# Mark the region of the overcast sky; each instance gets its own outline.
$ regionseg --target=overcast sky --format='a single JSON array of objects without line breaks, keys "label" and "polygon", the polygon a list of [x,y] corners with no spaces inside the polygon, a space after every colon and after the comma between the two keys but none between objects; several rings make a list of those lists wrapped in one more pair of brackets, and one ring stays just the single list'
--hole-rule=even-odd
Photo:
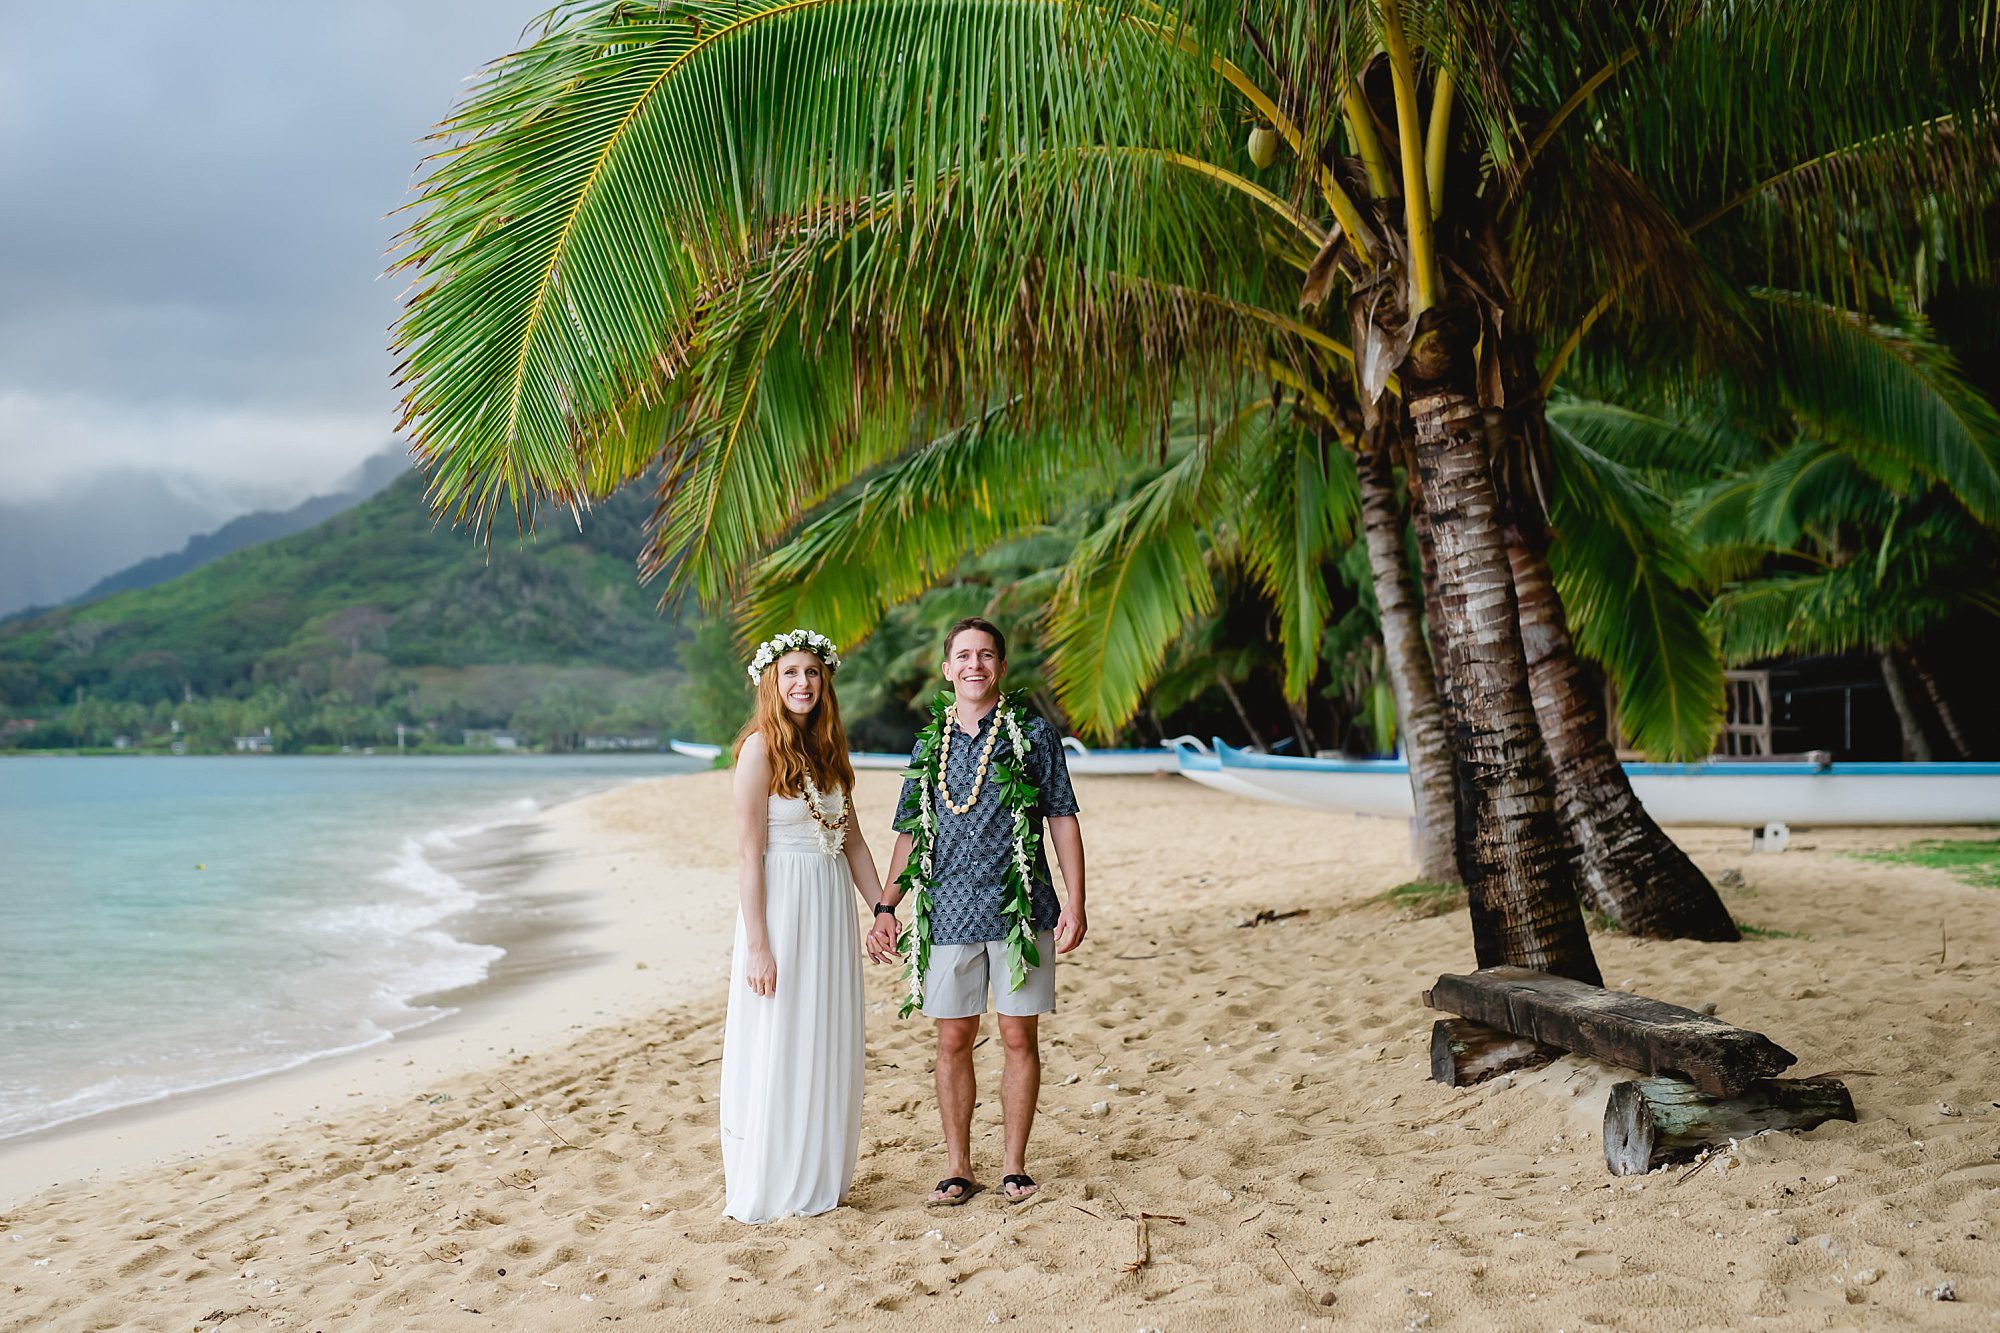
[{"label": "overcast sky", "polygon": [[397,402],[386,345],[402,282],[383,276],[399,206],[409,199],[425,133],[444,116],[479,66],[512,48],[548,0],[347,0],[319,5],[250,0],[118,0],[89,4],[0,1],[0,457],[11,502],[54,496],[105,470],[137,468],[174,473],[246,508],[294,501],[322,491],[392,439]]}]

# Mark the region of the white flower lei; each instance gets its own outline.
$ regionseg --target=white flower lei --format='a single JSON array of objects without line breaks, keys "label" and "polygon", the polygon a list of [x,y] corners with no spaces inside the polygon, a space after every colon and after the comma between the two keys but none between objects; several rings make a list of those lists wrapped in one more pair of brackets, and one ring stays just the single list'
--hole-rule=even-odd
[{"label": "white flower lei", "polygon": [[753,685],[759,683],[763,672],[781,657],[791,651],[809,651],[820,657],[830,674],[838,671],[841,662],[836,645],[825,636],[801,627],[760,643],[746,670]]},{"label": "white flower lei", "polygon": [[[1002,798],[1013,811],[1013,829],[1002,911],[1008,948],[1010,993],[1023,985],[1028,968],[1041,965],[1033,927],[1032,859],[1041,837],[1031,830],[1029,817],[1039,799],[1039,791],[1026,777],[1025,762],[1031,748],[1021,725],[1018,711],[1004,695],[997,706],[996,726],[1004,726],[1013,749],[1012,762],[994,761]],[[936,793],[941,780],[942,727],[955,726],[953,694],[944,691],[932,705],[933,723],[920,734],[923,744],[913,773],[919,783],[912,863],[904,871],[900,882],[913,903],[912,919],[898,943],[906,958],[906,996],[899,1015],[905,1017],[921,1008],[931,949],[930,911],[935,883],[933,853],[937,825]]]}]

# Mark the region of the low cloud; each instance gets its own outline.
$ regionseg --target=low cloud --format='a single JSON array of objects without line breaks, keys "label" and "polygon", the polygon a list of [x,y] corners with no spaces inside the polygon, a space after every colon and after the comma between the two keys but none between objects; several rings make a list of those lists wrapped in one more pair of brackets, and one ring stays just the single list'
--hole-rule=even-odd
[{"label": "low cloud", "polygon": [[225,512],[288,506],[306,497],[337,490],[358,462],[393,443],[383,410],[335,412],[220,406],[210,404],[134,405],[76,394],[43,395],[21,390],[0,390],[0,438],[9,461],[9,500],[28,504],[73,493],[89,477],[114,469],[159,473],[180,492]]}]

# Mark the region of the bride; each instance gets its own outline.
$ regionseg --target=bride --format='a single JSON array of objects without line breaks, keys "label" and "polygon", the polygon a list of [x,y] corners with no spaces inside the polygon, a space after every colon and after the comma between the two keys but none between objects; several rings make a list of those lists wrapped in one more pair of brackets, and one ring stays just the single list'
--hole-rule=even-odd
[{"label": "bride", "polygon": [[735,939],[721,1073],[721,1133],[728,1216],[750,1224],[837,1207],[852,1182],[858,1147],[863,1071],[861,933],[846,891],[856,889],[871,908],[883,897],[876,867],[849,809],[853,772],[831,678],[840,663],[834,644],[814,632],[796,630],[761,644],[748,670],[757,692],[752,719],[737,742],[734,799],[741,855],[740,910]]}]

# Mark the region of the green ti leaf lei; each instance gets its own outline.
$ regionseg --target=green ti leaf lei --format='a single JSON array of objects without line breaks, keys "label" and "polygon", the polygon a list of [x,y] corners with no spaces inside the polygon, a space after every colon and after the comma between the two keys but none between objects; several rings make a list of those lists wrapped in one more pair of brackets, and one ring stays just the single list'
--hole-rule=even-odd
[{"label": "green ti leaf lei", "polygon": [[[897,946],[906,958],[905,995],[899,1014],[905,1018],[923,1004],[923,982],[930,964],[934,878],[933,855],[941,808],[943,727],[957,725],[952,716],[955,695],[942,690],[931,703],[932,722],[920,731],[912,765],[903,775],[918,781],[918,810],[915,819],[899,829],[912,837],[911,857],[896,881],[902,894],[912,905],[912,914]],[[1029,968],[1041,965],[1033,927],[1032,868],[1042,835],[1032,829],[1031,816],[1039,802],[1039,790],[1026,776],[1025,761],[1030,748],[1017,705],[1004,694],[997,704],[993,726],[1005,726],[1012,749],[1011,761],[994,757],[987,776],[1014,817],[1010,861],[1005,868],[1002,913],[1006,928],[1010,991],[1019,990]]]}]

